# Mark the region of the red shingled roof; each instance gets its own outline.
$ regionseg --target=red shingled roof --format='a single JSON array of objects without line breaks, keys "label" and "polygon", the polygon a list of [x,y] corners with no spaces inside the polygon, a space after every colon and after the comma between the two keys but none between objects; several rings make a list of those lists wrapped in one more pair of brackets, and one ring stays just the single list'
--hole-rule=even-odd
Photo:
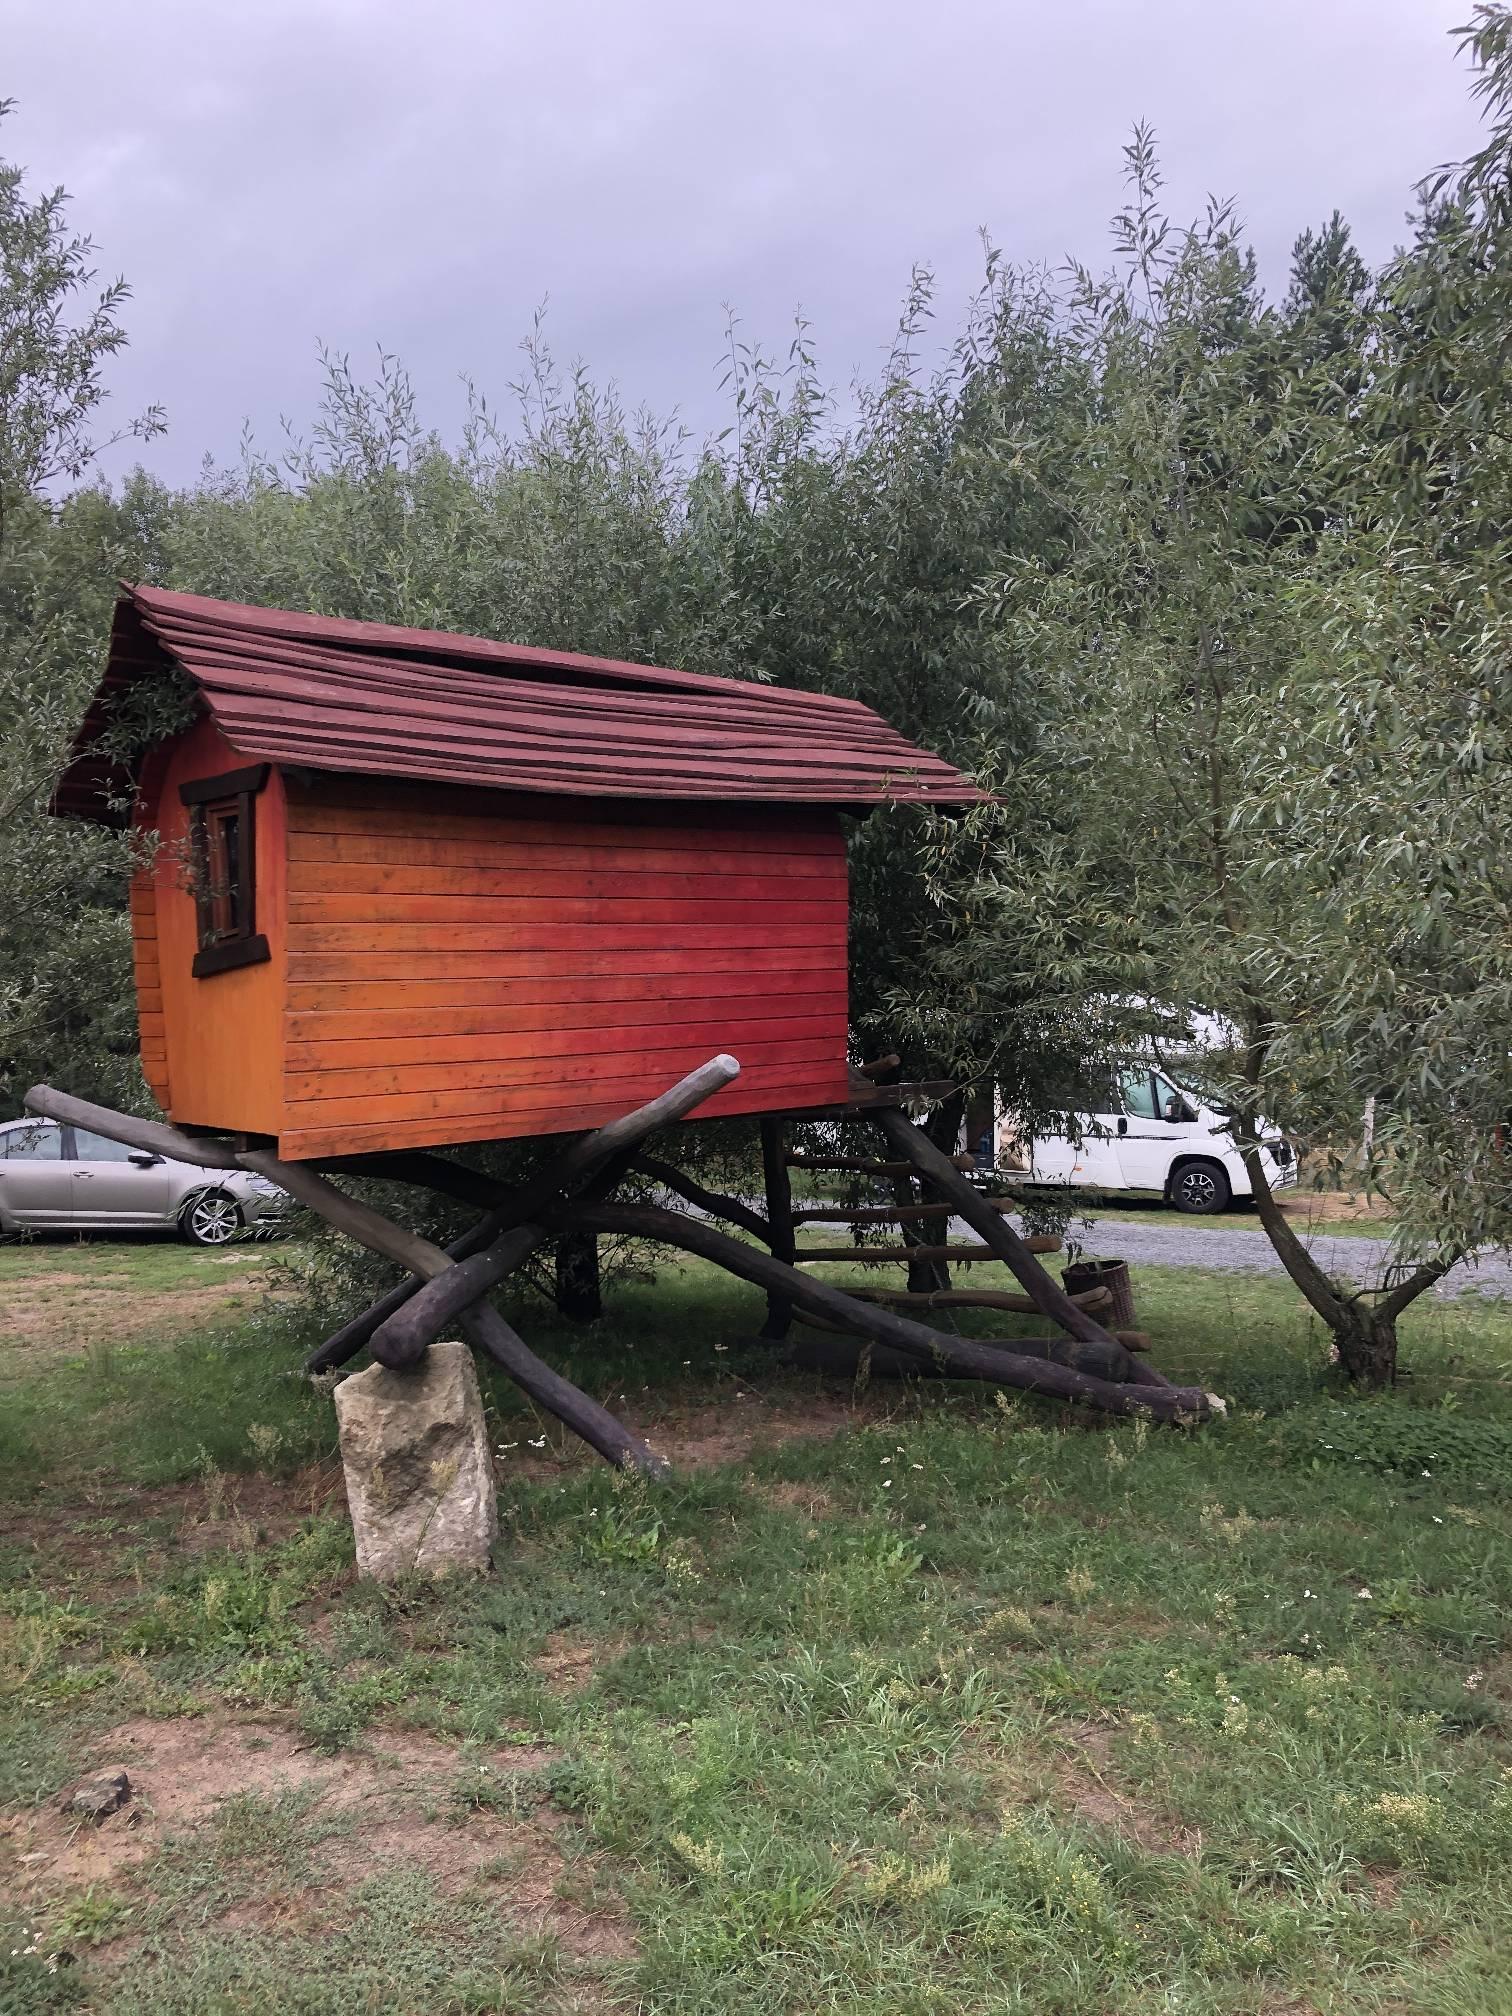
[{"label": "red shingled roof", "polygon": [[858,807],[890,802],[957,804],[976,802],[984,795],[950,764],[916,747],[860,702],[788,689],[462,636],[262,608],[137,586],[118,601],[106,673],[53,802],[59,812],[112,821],[103,793],[121,796],[128,781],[91,751],[122,688],[171,657],[191,675],[207,709],[230,742],[249,757],[305,768],[563,795],[816,803]]}]

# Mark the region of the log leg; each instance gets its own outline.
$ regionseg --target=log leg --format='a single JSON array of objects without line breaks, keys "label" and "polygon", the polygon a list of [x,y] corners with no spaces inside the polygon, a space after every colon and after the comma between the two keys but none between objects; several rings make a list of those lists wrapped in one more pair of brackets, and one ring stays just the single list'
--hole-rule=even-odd
[{"label": "log leg", "polygon": [[[776,1260],[791,1265],[797,1245],[792,1216],[791,1182],[787,1162],[786,1131],[781,1119],[762,1117],[760,1127],[767,1218],[771,1251]],[[765,1340],[782,1341],[787,1337],[792,1321],[791,1300],[775,1289],[768,1294],[767,1314],[759,1334]]]},{"label": "log leg", "polygon": [[[407,1304],[423,1285],[421,1277],[410,1275],[338,1330],[306,1358],[302,1369],[311,1376],[341,1367],[365,1348],[383,1323]],[[453,1261],[463,1261],[487,1247],[498,1233],[497,1220],[490,1214],[444,1250]]]},{"label": "log leg", "polygon": [[879,1109],[872,1116],[897,1154],[911,1162],[1009,1268],[1038,1309],[1074,1337],[1090,1342],[1112,1342],[1108,1330],[1073,1302],[1061,1285],[1041,1266],[1021,1236],[985,1200],[945,1154],[898,1109]]},{"label": "log leg", "polygon": [[973,1374],[1003,1385],[1087,1403],[1114,1414],[1139,1414],[1172,1421],[1203,1421],[1212,1412],[1207,1394],[1196,1388],[1159,1388],[1129,1383],[1132,1359],[1107,1335],[1093,1341],[1106,1343],[1124,1376],[1119,1382],[1093,1377],[1064,1366],[1017,1355],[1011,1342],[981,1342],[935,1331],[872,1304],[853,1301],[844,1291],[810,1278],[756,1248],[728,1236],[709,1223],[646,1205],[579,1203],[557,1205],[543,1215],[552,1229],[574,1228],[640,1236],[689,1250],[795,1305],[911,1355],[943,1365],[980,1368]]},{"label": "log leg", "polygon": [[[497,1312],[475,1300],[461,1311],[462,1328],[470,1341],[504,1367],[528,1395],[613,1463],[658,1478],[666,1473],[665,1462],[602,1406],[556,1373],[529,1349]],[[440,1277],[454,1277],[478,1261],[453,1262],[443,1249],[387,1219],[371,1207],[345,1195],[310,1169],[261,1152],[240,1157],[242,1164],[264,1175],[358,1242],[399,1261],[430,1284]],[[537,1226],[515,1227],[486,1250],[496,1260],[510,1241],[528,1250],[541,1236]],[[390,1323],[408,1315],[412,1302]]]},{"label": "log leg", "polygon": [[570,1322],[587,1323],[599,1320],[603,1313],[597,1236],[590,1234],[569,1234],[557,1239],[554,1260],[555,1299],[558,1313]]}]

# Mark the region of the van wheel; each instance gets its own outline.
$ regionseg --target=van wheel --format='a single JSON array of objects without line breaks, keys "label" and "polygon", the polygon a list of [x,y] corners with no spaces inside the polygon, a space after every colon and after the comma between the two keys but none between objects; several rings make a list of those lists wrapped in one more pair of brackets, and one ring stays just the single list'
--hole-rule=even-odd
[{"label": "van wheel", "polygon": [[210,1191],[194,1199],[180,1215],[179,1226],[182,1237],[193,1246],[218,1247],[228,1243],[242,1228],[242,1214],[233,1197],[222,1191]]},{"label": "van wheel", "polygon": [[1183,1164],[1170,1179],[1170,1199],[1177,1210],[1190,1215],[1214,1215],[1226,1211],[1231,1201],[1231,1184],[1221,1165],[1205,1159]]}]

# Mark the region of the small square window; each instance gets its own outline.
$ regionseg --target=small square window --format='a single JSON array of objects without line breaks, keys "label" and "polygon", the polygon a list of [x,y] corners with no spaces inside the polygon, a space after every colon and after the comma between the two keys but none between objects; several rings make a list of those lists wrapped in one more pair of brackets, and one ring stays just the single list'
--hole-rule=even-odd
[{"label": "small square window", "polygon": [[266,961],[271,955],[265,938],[256,931],[255,800],[267,776],[267,765],[181,786],[181,798],[190,808],[191,871],[198,925],[194,975],[201,977],[238,966]]}]

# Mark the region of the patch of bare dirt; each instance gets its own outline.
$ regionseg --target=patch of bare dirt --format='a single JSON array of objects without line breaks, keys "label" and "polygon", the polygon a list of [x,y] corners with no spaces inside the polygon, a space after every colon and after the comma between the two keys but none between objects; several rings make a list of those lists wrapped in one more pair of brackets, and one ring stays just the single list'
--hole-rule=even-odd
[{"label": "patch of bare dirt", "polygon": [[968,1760],[985,1771],[1002,1805],[1049,1807],[1058,1814],[1068,1814],[1099,1827],[1116,1830],[1149,1854],[1198,1856],[1204,1838],[1170,1814],[1127,1791],[1117,1780],[1112,1731],[1098,1723],[1064,1724],[1048,1734],[1057,1747],[1052,1756],[1005,1755],[989,1745],[968,1745]]},{"label": "patch of bare dirt", "polygon": [[155,1291],[133,1285],[130,1274],[111,1272],[83,1275],[49,1272],[11,1276],[5,1282],[5,1349],[0,1355],[0,1377],[25,1377],[47,1365],[103,1347],[158,1341],[205,1325],[233,1300],[245,1297],[258,1282],[259,1270],[227,1268],[224,1277]]},{"label": "patch of bare dirt", "polygon": [[[756,1454],[800,1441],[829,1439],[846,1430],[889,1422],[916,1404],[912,1397],[875,1390],[764,1388],[736,1381],[721,1398],[688,1403],[612,1392],[606,1400],[620,1419],[679,1471],[688,1472],[749,1462]],[[502,1484],[512,1476],[534,1482],[598,1460],[576,1438],[560,1433],[539,1453],[523,1438],[517,1447],[507,1448],[497,1467]]]},{"label": "patch of bare dirt", "polygon": [[793,1511],[811,1520],[823,1518],[834,1511],[834,1498],[825,1488],[810,1483],[794,1480],[774,1480],[763,1483],[761,1490],[767,1501],[781,1509]]},{"label": "patch of bare dirt", "polygon": [[145,1527],[157,1528],[147,1542],[204,1553],[278,1543],[292,1536],[309,1517],[345,1508],[344,1480],[339,1462],[332,1459],[279,1478],[255,1474],[226,1474],[156,1487],[111,1486],[82,1489],[65,1503],[46,1504],[32,1511],[7,1511],[6,1530],[8,1543],[36,1551],[44,1570],[95,1596],[107,1595],[119,1586],[122,1550],[142,1545]]},{"label": "patch of bare dirt", "polygon": [[1355,1191],[1313,1190],[1302,1188],[1278,1192],[1277,1203],[1289,1218],[1317,1224],[1379,1222],[1388,1234],[1390,1227],[1389,1210],[1382,1198]]},{"label": "patch of bare dirt", "polygon": [[[318,1846],[323,1910],[341,1890],[389,1867],[423,1870],[442,1892],[455,1893],[482,1879],[501,1882],[501,1907],[523,1934],[548,1933],[580,1957],[624,1957],[633,1944],[622,1906],[595,1898],[591,1909],[572,1895],[571,1864],[560,1843],[561,1817],[522,1786],[518,1814],[494,1809],[501,1788],[556,1754],[542,1745],[511,1746],[464,1756],[454,1745],[416,1732],[377,1732],[364,1750],[326,1756],[309,1749],[288,1727],[265,1721],[207,1719],[129,1720],[102,1739],[92,1755],[95,1766],[127,1771],[133,1792],[127,1805],[98,1825],[80,1822],[53,1805],[0,1819],[0,1882],[29,1908],[44,1910],[65,1896],[96,1885],[107,1891],[151,1879],[144,1866],[167,1839],[213,1827],[231,1799],[304,1791],[312,1819],[339,1817],[345,1825]],[[226,1921],[272,1928],[304,1921],[309,1899],[276,1890],[236,1906]],[[459,1794],[477,1777],[480,1805],[469,1806]]]},{"label": "patch of bare dirt", "polygon": [[588,1641],[578,1639],[565,1630],[549,1634],[543,1651],[530,1663],[556,1693],[578,1693],[590,1684],[599,1666],[618,1656],[624,1648],[624,1640]]}]

